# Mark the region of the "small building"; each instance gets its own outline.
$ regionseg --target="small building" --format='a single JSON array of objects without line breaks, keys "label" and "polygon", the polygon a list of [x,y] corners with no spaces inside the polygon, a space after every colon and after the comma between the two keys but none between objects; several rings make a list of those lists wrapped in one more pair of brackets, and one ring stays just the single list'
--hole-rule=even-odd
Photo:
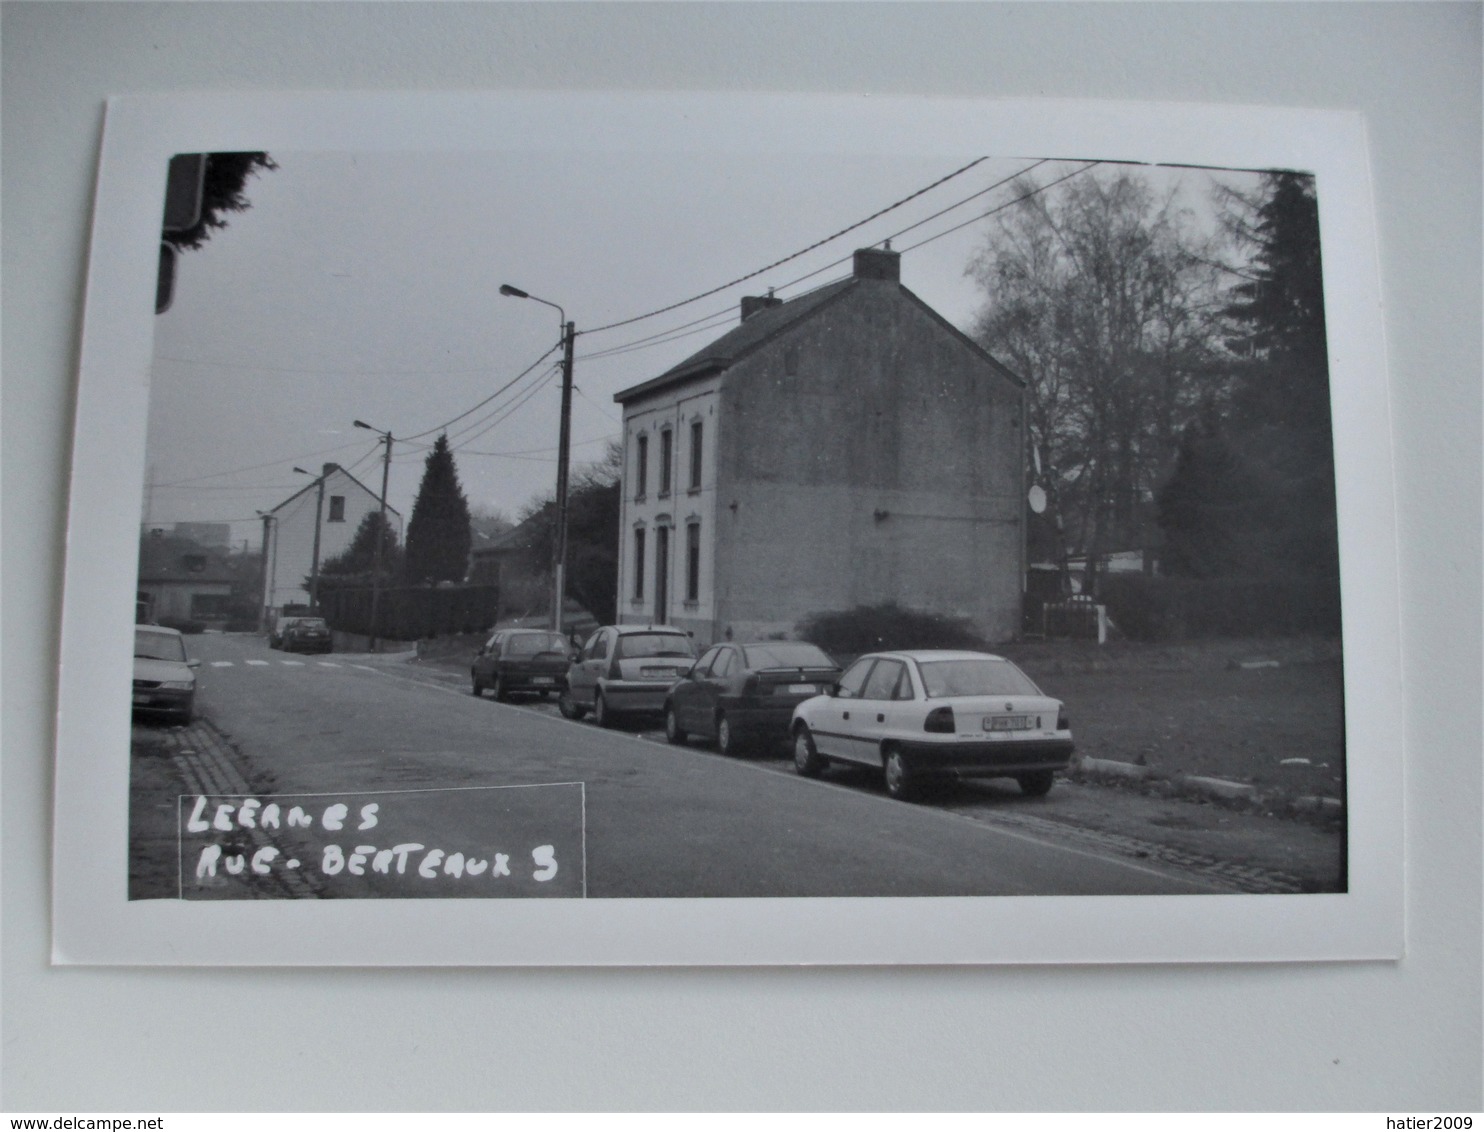
[{"label": "small building", "polygon": [[690,630],[699,644],[791,634],[808,614],[886,603],[970,620],[988,640],[1007,640],[1019,632],[1025,559],[1024,383],[900,283],[900,255],[888,250],[857,250],[850,277],[786,302],[772,296],[742,298],[740,325],[663,374],[614,396],[623,409],[624,447],[618,605],[620,621],[668,623]]},{"label": "small building", "polygon": [[[312,605],[307,583],[315,567],[316,533],[318,529],[318,560],[320,564],[348,550],[365,516],[380,509],[379,497],[338,464],[325,463],[319,477],[263,515],[264,597],[265,618],[272,618],[284,605]],[[401,536],[401,516],[388,506],[387,519],[392,530]]]},{"label": "small building", "polygon": [[136,622],[143,624],[167,624],[177,626],[187,622],[225,622],[230,614],[234,576],[221,550],[157,530],[141,537],[136,598]]}]

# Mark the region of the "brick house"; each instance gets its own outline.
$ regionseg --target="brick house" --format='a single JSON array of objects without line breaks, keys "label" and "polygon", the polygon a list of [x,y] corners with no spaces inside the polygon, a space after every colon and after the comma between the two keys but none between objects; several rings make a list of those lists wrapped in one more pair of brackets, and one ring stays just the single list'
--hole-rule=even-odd
[{"label": "brick house", "polygon": [[791,634],[799,620],[811,613],[886,603],[970,619],[989,640],[1009,639],[1019,631],[1024,573],[1024,383],[900,283],[899,253],[868,248],[855,252],[852,276],[786,302],[771,296],[743,298],[740,325],[663,374],[614,395],[625,416],[618,620],[670,623],[691,631],[699,644]]}]

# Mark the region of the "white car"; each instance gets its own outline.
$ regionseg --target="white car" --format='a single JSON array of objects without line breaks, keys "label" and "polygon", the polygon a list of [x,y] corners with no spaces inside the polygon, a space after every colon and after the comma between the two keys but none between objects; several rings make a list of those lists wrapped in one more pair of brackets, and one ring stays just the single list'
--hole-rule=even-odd
[{"label": "white car", "polygon": [[1068,767],[1075,746],[1062,701],[1046,696],[1018,667],[1003,657],[971,651],[914,650],[873,653],[861,657],[843,673],[834,692],[805,700],[794,710],[791,727],[795,765],[799,773],[813,778],[834,761],[882,768],[888,793],[897,798],[911,797],[917,785],[929,779],[1013,777],[1027,795],[1038,796],[1050,791],[1056,771]]}]

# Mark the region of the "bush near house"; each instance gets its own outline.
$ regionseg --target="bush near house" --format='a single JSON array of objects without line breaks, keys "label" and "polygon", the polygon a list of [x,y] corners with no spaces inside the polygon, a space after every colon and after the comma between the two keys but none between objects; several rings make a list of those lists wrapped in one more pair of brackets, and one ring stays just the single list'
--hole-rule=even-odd
[{"label": "bush near house", "polygon": [[1338,635],[1340,628],[1340,596],[1336,580],[1310,577],[1218,578],[1201,579],[1135,574],[1109,574],[1101,581],[1100,598],[1117,630],[1132,640],[1159,641],[1219,637],[1288,636],[1303,634]]},{"label": "bush near house", "polygon": [[903,608],[893,603],[874,606],[859,606],[849,610],[810,614],[795,627],[799,638],[814,644],[835,657],[852,656],[879,650],[933,648],[982,649],[987,646],[968,620]]}]

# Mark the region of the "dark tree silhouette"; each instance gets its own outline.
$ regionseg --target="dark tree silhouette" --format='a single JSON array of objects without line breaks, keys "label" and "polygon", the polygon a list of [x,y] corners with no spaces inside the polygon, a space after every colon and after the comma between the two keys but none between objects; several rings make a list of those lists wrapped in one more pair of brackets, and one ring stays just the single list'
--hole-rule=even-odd
[{"label": "dark tree silhouette", "polygon": [[193,228],[164,232],[161,239],[178,250],[198,249],[209,240],[212,232],[228,226],[227,213],[247,211],[251,205],[244,192],[248,179],[259,172],[276,170],[278,166],[267,153],[261,152],[208,153],[204,174],[201,218]]},{"label": "dark tree silhouette", "polygon": [[439,436],[426,460],[424,474],[407,526],[405,566],[407,580],[413,584],[463,581],[467,573],[471,538],[471,518],[467,501],[461,487],[447,435]]},{"label": "dark tree silhouette", "polygon": [[371,511],[364,516],[349,546],[345,551],[322,562],[320,568],[320,585],[341,583],[370,584],[375,561],[376,536],[378,531],[385,531],[382,546],[382,581],[387,582],[397,577],[401,567],[401,551],[395,529],[388,524],[384,525],[380,511]]}]

